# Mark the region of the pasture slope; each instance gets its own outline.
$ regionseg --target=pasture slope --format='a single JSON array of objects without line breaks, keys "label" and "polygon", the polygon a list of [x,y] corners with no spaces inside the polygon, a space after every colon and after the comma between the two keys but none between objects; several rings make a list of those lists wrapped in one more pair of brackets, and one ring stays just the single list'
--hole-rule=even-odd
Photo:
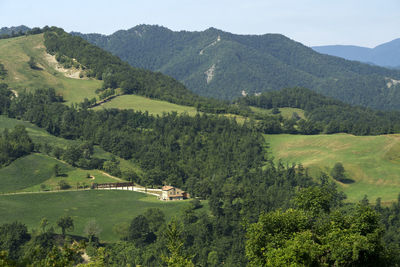
[{"label": "pasture slope", "polygon": [[[103,241],[117,241],[119,237],[112,228],[117,228],[121,229],[127,226],[134,217],[145,212],[149,208],[158,208],[162,210],[166,216],[166,220],[170,219],[174,216],[179,216],[182,208],[188,205],[190,201],[184,201],[164,202],[157,200],[155,196],[149,196],[138,192],[115,190],[92,190],[88,191],[46,193],[0,196],[0,224],[16,221],[24,222],[31,229],[38,229],[40,221],[45,216],[49,221],[50,225],[54,227],[57,233],[60,233],[60,229],[56,227],[56,220],[62,216],[68,215],[73,218],[75,227],[71,234],[85,236],[84,230],[86,223],[94,218],[101,227],[102,231],[99,238]],[[207,210],[207,205],[203,206],[202,210]]]},{"label": "pasture slope", "polygon": [[[199,113],[200,115],[204,112],[198,112],[195,107],[179,105],[165,101],[154,99],[149,98],[137,95],[121,95],[123,96],[118,96],[113,99],[93,108],[95,110],[108,109],[112,108],[123,109],[131,109],[136,111],[147,112],[151,115],[162,115],[165,113],[169,113],[176,112],[179,114],[186,114],[190,116],[194,116]],[[220,116],[223,116],[233,118],[239,123],[243,124],[246,119],[247,118],[240,115],[230,114],[224,114]]]},{"label": "pasture slope", "polygon": [[[10,87],[18,92],[25,90],[32,90],[40,88],[54,88],[57,93],[61,94],[68,103],[77,102],[81,102],[86,98],[90,99],[96,96],[95,90],[102,86],[102,82],[94,79],[80,79],[79,76],[75,78],[71,78],[66,75],[65,70],[60,69],[54,58],[48,55],[45,50],[43,34],[24,36],[0,40],[0,61],[5,67],[8,72],[8,77],[4,80]],[[31,69],[27,63],[32,56],[37,63],[38,69]]]},{"label": "pasture slope", "polygon": [[[55,58],[46,53],[44,42],[43,34],[38,34],[0,40],[0,63],[3,64],[8,72],[8,77],[3,82],[7,83],[12,89],[18,92],[34,90],[40,88],[54,88],[58,94],[62,94],[67,104],[83,102],[85,98],[91,99],[97,97],[95,90],[102,87],[103,82],[95,79],[79,78],[79,75],[69,75],[68,72],[78,72],[72,69],[64,70],[55,60]],[[156,115],[175,111],[179,113],[187,113],[193,116],[197,113],[196,109],[193,107],[179,105],[135,95],[125,95],[116,97],[95,109],[109,108],[128,109],[132,109],[144,112],[147,111],[151,114]],[[30,57],[34,58],[39,68],[37,69],[31,69],[28,64]]]},{"label": "pasture slope", "polygon": [[[182,208],[188,205],[188,201],[167,203],[159,201],[156,197],[130,191],[111,190],[91,191],[75,191],[43,192],[41,185],[45,185],[45,190],[57,190],[59,181],[64,180],[72,186],[72,190],[76,190],[77,183],[89,185],[93,182],[103,183],[116,181],[99,170],[85,170],[77,168],[44,154],[34,153],[16,160],[9,165],[0,169],[0,224],[18,221],[25,223],[31,229],[38,229],[41,218],[46,217],[57,232],[56,223],[57,219],[65,214],[73,217],[75,225],[74,231],[70,234],[83,236],[84,227],[88,221],[94,218],[102,229],[100,236],[101,240],[108,241],[115,241],[119,239],[113,228],[125,228],[135,216],[143,213],[148,208],[160,208],[166,215],[167,219],[179,214]],[[67,140],[50,135],[44,130],[28,122],[8,118],[0,115],[0,132],[7,128],[12,128],[16,125],[20,124],[24,125],[34,142],[45,143],[64,148],[71,145],[79,145],[80,141]],[[141,171],[137,165],[132,162],[118,158],[121,169],[132,168],[140,175]],[[94,156],[110,160],[111,154],[96,146]],[[55,164],[60,165],[62,176],[55,177],[53,170]],[[95,178],[90,180],[86,177],[88,173]]]},{"label": "pasture slope", "polygon": [[[39,192],[45,190],[58,190],[59,188],[58,184],[62,179],[70,185],[72,189],[76,189],[78,183],[82,186],[84,185],[88,187],[94,182],[101,183],[116,182],[116,180],[111,178],[98,170],[86,170],[74,167],[66,163],[43,154],[32,154],[16,160],[6,167],[0,169],[0,193],[23,192]],[[60,168],[60,176],[55,177],[54,172],[54,165],[58,164]],[[91,178],[87,178],[87,174],[90,174]],[[42,184],[44,187],[40,188]]]},{"label": "pasture slope", "polygon": [[265,140],[269,144],[272,155],[277,162],[280,158],[284,163],[301,163],[304,167],[308,168],[311,174],[317,176],[322,172],[329,174],[332,168],[336,162],[341,162],[345,168],[348,178],[353,179],[354,183],[345,184],[337,182],[340,188],[345,192],[348,197],[348,201],[355,202],[360,201],[366,194],[370,201],[374,202],[376,198],[381,197],[383,202],[390,202],[396,200],[400,190],[400,135],[362,136],[356,136],[345,134],[323,135],[294,135],[282,134],[280,135],[265,135]]},{"label": "pasture slope", "polygon": [[[70,146],[74,146],[78,145],[82,143],[82,141],[76,140],[70,140],[62,138],[57,137],[50,134],[46,131],[44,129],[40,128],[33,124],[28,122],[10,118],[0,115],[0,132],[7,128],[10,129],[14,128],[17,125],[24,125],[29,135],[34,143],[39,144],[47,144],[54,147],[59,147],[64,149]],[[125,160],[114,155],[120,162],[120,166],[122,171],[128,169],[132,169],[140,175],[141,173],[140,167],[132,161]],[[112,154],[103,150],[103,149],[98,146],[94,146],[94,157],[108,160],[112,158]]]},{"label": "pasture slope", "polygon": [[146,112],[153,115],[162,115],[165,111],[165,113],[169,113],[174,111],[180,114],[185,113],[189,115],[193,116],[197,114],[196,108],[192,107],[179,105],[175,104],[165,101],[152,99],[141,96],[135,95],[123,95],[114,98],[111,100],[101,105],[95,107],[94,110],[99,110],[107,108],[128,109],[132,109],[137,111]]},{"label": "pasture slope", "polygon": [[[148,208],[160,208],[166,215],[167,219],[179,214],[182,207],[188,205],[188,201],[167,203],[159,201],[156,197],[130,191],[111,190],[93,191],[73,191],[43,192],[42,183],[46,190],[57,190],[59,181],[64,180],[72,186],[72,190],[76,190],[77,183],[89,185],[93,182],[103,183],[108,182],[115,182],[115,180],[102,172],[97,170],[85,170],[73,167],[52,157],[42,154],[34,153],[18,159],[0,170],[0,224],[18,221],[25,223],[31,229],[38,229],[41,218],[46,217],[57,232],[56,223],[57,219],[65,214],[73,217],[75,225],[74,231],[70,234],[83,236],[84,227],[88,221],[94,218],[103,230],[99,237],[105,241],[115,241],[119,239],[113,228],[125,228],[135,216],[143,213]],[[81,141],[72,141],[52,136],[45,131],[29,123],[0,116],[0,130],[13,127],[18,124],[24,124],[31,138],[35,141],[45,142],[62,147],[79,144]],[[132,162],[119,159],[121,168],[134,168],[136,172],[140,174],[140,169]],[[109,159],[112,155],[96,146],[94,156]],[[61,167],[61,176],[55,178],[53,170],[55,163]],[[90,180],[86,177],[88,173],[95,178]]]}]

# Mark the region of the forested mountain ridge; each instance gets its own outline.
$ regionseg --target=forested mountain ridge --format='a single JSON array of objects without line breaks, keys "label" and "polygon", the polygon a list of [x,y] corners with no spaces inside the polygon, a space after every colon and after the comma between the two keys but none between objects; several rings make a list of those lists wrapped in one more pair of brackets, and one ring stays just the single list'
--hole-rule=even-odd
[{"label": "forested mountain ridge", "polygon": [[162,72],[181,81],[191,90],[201,95],[214,97],[222,99],[233,99],[243,94],[251,95],[262,92],[276,90],[286,87],[300,86],[343,101],[350,104],[362,105],[379,109],[396,109],[400,107],[400,93],[398,85],[390,82],[400,80],[400,71],[392,70],[351,61],[317,53],[313,50],[280,34],[250,35],[237,35],[211,28],[201,32],[175,32],[163,27],[144,25],[140,25],[131,29],[117,32],[109,36],[97,34],[84,34],[74,33],[120,57],[134,66]]},{"label": "forested mountain ridge", "polygon": [[84,67],[89,69],[86,73],[89,77],[93,77],[104,82],[101,91],[110,90],[109,95],[114,95],[114,90],[120,87],[122,94],[138,94],[161,99],[180,104],[193,105],[197,101],[201,101],[202,99],[188,90],[180,83],[174,79],[160,73],[156,73],[146,70],[132,67],[115,56],[97,47],[90,44],[82,38],[71,35],[58,28],[54,28],[45,32],[44,37],[44,43],[47,51],[58,59],[74,59],[81,63]]},{"label": "forested mountain ridge", "polygon": [[342,45],[337,45],[317,46],[311,48],[320,53],[341,57],[350,60],[356,60],[362,62],[376,65],[385,67],[398,68],[400,65],[400,38],[387,42],[372,48],[362,47],[358,46]]},{"label": "forested mountain ridge", "polygon": [[0,78],[17,92],[30,91],[40,88],[54,88],[58,94],[62,95],[67,102],[77,104],[85,101],[86,106],[98,104],[105,100],[125,94],[134,94],[144,96],[148,98],[163,100],[177,104],[194,107],[198,110],[212,113],[237,112],[225,102],[205,98],[197,95],[189,90],[181,83],[173,78],[161,73],[133,67],[110,53],[89,43],[80,37],[73,36],[56,27],[46,27],[42,29],[37,28],[15,35],[6,35],[0,41]]}]

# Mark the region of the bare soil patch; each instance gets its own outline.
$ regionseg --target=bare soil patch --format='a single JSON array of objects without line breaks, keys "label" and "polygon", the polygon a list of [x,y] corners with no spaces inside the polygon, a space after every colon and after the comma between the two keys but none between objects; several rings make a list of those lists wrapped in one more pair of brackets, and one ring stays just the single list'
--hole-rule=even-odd
[{"label": "bare soil patch", "polygon": [[56,59],[54,55],[51,55],[47,53],[45,54],[45,58],[49,63],[49,64],[59,72],[63,73],[65,77],[76,79],[84,79],[79,77],[81,70],[72,68],[70,69],[66,69],[59,64]]}]

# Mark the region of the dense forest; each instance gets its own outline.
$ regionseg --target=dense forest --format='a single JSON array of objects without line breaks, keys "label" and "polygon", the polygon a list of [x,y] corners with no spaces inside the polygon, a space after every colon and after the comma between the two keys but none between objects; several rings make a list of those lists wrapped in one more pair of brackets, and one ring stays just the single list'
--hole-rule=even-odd
[{"label": "dense forest", "polygon": [[287,119],[278,116],[256,115],[255,118],[259,120],[257,128],[264,133],[290,133],[294,134],[298,133],[302,134],[335,133],[348,133],[356,135],[372,135],[398,133],[400,132],[400,112],[396,111],[380,111],[358,106],[352,106],[342,102],[319,94],[304,88],[288,88],[277,91],[263,93],[257,96],[248,96],[237,99],[237,103],[243,106],[247,105],[267,109],[281,108],[285,107],[298,108],[305,111],[306,121],[295,114],[291,118]]},{"label": "dense forest", "polygon": [[340,100],[353,105],[361,105],[377,109],[388,110],[398,109],[400,101],[399,85],[391,85],[391,79],[400,80],[400,74],[398,70],[388,69],[317,53],[312,49],[279,34],[251,35],[237,35],[211,28],[201,32],[175,32],[161,26],[140,25],[131,29],[119,31],[109,36],[97,34],[86,34],[72,33],[82,37],[94,44],[118,56],[133,66],[158,71],[171,76],[182,82],[191,90],[200,95],[222,99],[232,100],[240,96],[244,90],[249,96],[257,93],[278,90],[282,88],[299,86],[308,88],[314,91]]}]

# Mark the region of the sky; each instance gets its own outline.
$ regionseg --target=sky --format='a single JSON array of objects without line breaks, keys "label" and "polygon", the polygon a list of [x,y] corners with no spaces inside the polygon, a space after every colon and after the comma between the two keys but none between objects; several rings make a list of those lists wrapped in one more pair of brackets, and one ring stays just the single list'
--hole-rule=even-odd
[{"label": "sky", "polygon": [[175,31],[185,30],[190,31],[201,31],[211,27],[238,34],[254,34],[281,33],[308,46],[342,44],[372,47],[400,37],[400,0],[139,0],[115,0],[111,1],[101,0],[70,0],[66,1],[34,0],[0,0],[0,28],[13,26],[24,25],[31,27],[56,26],[63,28],[67,31],[77,31],[85,33],[94,33],[110,34],[121,29],[128,29],[140,24],[155,24],[169,28]]}]

